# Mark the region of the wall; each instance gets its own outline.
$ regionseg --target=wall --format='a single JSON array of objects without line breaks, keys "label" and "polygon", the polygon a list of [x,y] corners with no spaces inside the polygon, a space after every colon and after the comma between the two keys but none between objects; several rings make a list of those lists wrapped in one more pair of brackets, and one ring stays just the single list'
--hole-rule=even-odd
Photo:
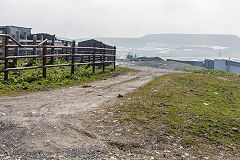
[{"label": "wall", "polygon": [[204,61],[204,67],[208,69],[214,69],[214,60],[206,59]]},{"label": "wall", "polygon": [[240,67],[234,66],[228,66],[228,68],[229,72],[234,73],[240,75]]},{"label": "wall", "polygon": [[28,38],[30,38],[31,34],[31,29],[29,28],[24,28],[11,26],[9,28],[9,34],[14,37],[16,33],[16,31],[19,31],[20,39],[24,39],[24,32],[26,32]]},{"label": "wall", "polygon": [[238,62],[231,61],[227,61],[227,65],[233,66],[240,67],[240,63]]},{"label": "wall", "polygon": [[214,60],[214,69],[217,70],[222,70],[227,71],[227,60]]}]

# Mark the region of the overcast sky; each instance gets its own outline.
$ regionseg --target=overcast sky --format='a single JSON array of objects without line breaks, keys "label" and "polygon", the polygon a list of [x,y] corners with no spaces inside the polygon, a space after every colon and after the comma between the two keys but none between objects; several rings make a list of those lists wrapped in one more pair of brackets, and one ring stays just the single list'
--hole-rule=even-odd
[{"label": "overcast sky", "polygon": [[0,25],[13,25],[29,27],[33,28],[32,33],[43,32],[60,35],[71,38],[81,38],[86,37],[90,38],[99,37],[138,37],[152,33],[190,33],[223,34],[235,34],[240,36],[240,0],[0,0]]}]

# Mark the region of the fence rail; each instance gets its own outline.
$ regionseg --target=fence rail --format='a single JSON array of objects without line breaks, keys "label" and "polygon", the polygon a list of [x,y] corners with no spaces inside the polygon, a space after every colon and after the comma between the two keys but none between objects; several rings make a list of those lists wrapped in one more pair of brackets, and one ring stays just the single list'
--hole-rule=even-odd
[{"label": "fence rail", "polygon": [[[72,46],[55,46],[47,45],[48,40],[46,39],[38,44],[30,45],[22,45],[16,40],[8,34],[0,34],[0,37],[2,37],[2,43],[0,47],[2,51],[2,57],[0,57],[0,61],[1,60],[5,62],[0,64],[4,64],[4,69],[0,70],[0,73],[4,71],[4,79],[7,80],[8,78],[9,71],[14,71],[43,68],[43,77],[46,78],[47,72],[47,68],[51,67],[70,66],[71,68],[71,74],[74,74],[74,70],[75,66],[84,65],[91,65],[93,73],[95,72],[95,65],[101,65],[104,72],[106,64],[113,64],[114,70],[116,69],[116,47],[112,48],[108,48],[104,45],[100,47],[96,47],[96,42],[93,47],[79,47],[75,46],[76,42],[74,41],[72,42]],[[13,60],[14,63],[17,64],[17,60],[28,59],[28,58],[41,59],[43,64],[39,66],[21,67],[11,68],[9,66],[9,60]],[[60,58],[58,57],[68,58],[67,64],[47,64],[47,59]],[[19,49],[24,49],[24,53],[27,50],[32,51],[30,55],[18,55]],[[61,50],[61,54],[56,54],[57,50]],[[10,55],[9,52],[13,52],[15,54]],[[15,44],[10,44],[9,42],[13,43]],[[36,55],[38,49],[38,54]]]}]

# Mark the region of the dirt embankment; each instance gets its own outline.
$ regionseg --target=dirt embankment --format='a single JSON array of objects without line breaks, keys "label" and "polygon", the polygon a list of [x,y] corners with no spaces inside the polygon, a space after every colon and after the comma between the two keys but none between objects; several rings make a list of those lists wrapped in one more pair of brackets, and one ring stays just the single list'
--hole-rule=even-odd
[{"label": "dirt embankment", "polygon": [[92,115],[93,109],[103,103],[108,101],[113,100],[119,96],[126,94],[154,79],[155,78],[164,74],[175,72],[175,71],[132,66],[127,63],[121,63],[122,66],[130,67],[139,69],[139,72],[134,72],[108,79],[88,84],[75,87],[57,89],[49,91],[39,92],[23,95],[11,97],[0,97],[0,159],[17,159],[35,159],[52,158],[57,159],[65,158],[69,159],[76,158],[90,159],[101,158],[112,155],[106,150],[108,144],[96,133],[92,133],[86,129],[88,125],[85,120],[86,117]]}]

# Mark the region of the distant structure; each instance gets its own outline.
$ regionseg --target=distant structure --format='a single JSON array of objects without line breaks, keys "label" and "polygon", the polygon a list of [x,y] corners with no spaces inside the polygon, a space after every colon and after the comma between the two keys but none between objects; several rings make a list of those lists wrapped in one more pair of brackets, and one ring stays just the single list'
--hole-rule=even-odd
[{"label": "distant structure", "polygon": [[[103,43],[103,42],[95,40],[96,39],[91,39],[89,40],[78,42],[78,47],[92,47],[94,46],[99,48],[103,48],[106,47],[104,48],[114,49],[114,46],[111,46]],[[113,61],[114,59],[114,57],[106,57],[105,60],[108,61]],[[89,50],[87,49],[81,49],[82,52],[87,51]],[[82,60],[85,61],[86,61],[87,56],[85,57],[83,57]],[[109,51],[108,54],[114,54],[113,51]],[[97,54],[103,54],[103,51],[99,51],[101,52]],[[80,49],[79,50],[80,52]]]},{"label": "distant structure", "polygon": [[70,46],[72,45],[72,41],[74,40],[71,39],[58,36],[49,34],[47,33],[38,33],[36,34],[32,34],[31,38],[32,40],[33,36],[36,36],[38,40],[42,40],[47,39],[53,41],[55,41],[55,45],[65,45]]},{"label": "distant structure", "polygon": [[[16,40],[22,44],[26,44],[27,39],[30,39],[31,37],[31,32],[32,28],[21,27],[15,26],[0,26],[0,34],[4,34],[7,33],[11,36]],[[17,55],[22,55],[27,51],[20,50],[15,51],[21,53],[19,54]],[[0,49],[0,56],[3,56],[4,54],[4,50]],[[0,39],[0,43],[3,43],[3,40],[1,36]],[[11,41],[8,43],[13,44]]]},{"label": "distant structure", "polygon": [[21,27],[15,26],[0,26],[0,31],[1,33],[5,33],[7,30],[7,33],[16,39],[27,39],[28,37],[28,40],[31,36],[31,32],[32,28]]},{"label": "distant structure", "polygon": [[129,53],[129,54],[126,55],[126,59],[129,60],[133,60],[134,58],[134,56]]},{"label": "distant structure", "polygon": [[159,57],[138,57],[134,59],[136,60],[134,61],[165,61]]},{"label": "distant structure", "polygon": [[216,59],[214,60],[213,60],[208,59],[204,60],[204,67],[209,69],[222,70],[226,71],[240,75],[240,63],[238,62],[227,60]]},{"label": "distant structure", "polygon": [[[43,40],[48,39],[47,43],[48,45],[57,46],[72,46],[73,40],[71,39],[58,36],[47,33],[36,33],[32,34],[31,30],[33,29],[31,28],[15,26],[0,26],[0,34],[4,34],[7,33],[17,41],[21,44],[37,44],[42,42]],[[103,48],[104,46],[107,48],[113,49],[114,47],[109,45],[103,44],[102,42],[92,39],[91,40],[81,41],[83,42],[78,42],[77,45],[81,47],[93,47],[96,43],[96,47]],[[14,51],[13,55],[17,56],[21,56],[26,55],[31,52],[29,49],[26,49],[22,48],[24,49],[20,49],[14,50]],[[34,54],[41,54],[41,53],[38,49],[34,49]],[[106,61],[111,61],[115,58],[113,57],[106,57]],[[4,50],[0,49],[0,57],[4,55]],[[1,35],[0,37],[0,44],[4,42],[4,38],[3,40]],[[53,53],[58,51],[60,50],[56,49],[52,51]],[[13,45],[13,43],[10,39],[9,43]],[[108,51],[108,54],[112,54],[110,53],[114,51]],[[64,49],[63,52],[67,52],[67,49]],[[82,48],[81,51],[83,51]],[[12,54],[12,53],[13,52],[9,53]]]},{"label": "distant structure", "polygon": [[92,47],[95,43],[96,45],[96,47],[103,48],[105,44],[106,49],[107,48],[113,49],[114,47],[103,43],[103,42],[95,40],[96,39],[89,39],[91,40],[87,40],[79,42],[78,41],[78,46],[81,47]]},{"label": "distant structure", "polygon": [[129,53],[129,54],[126,55],[126,59],[132,61],[165,61],[159,57],[138,57],[138,56],[136,53],[133,57],[133,55]]},{"label": "distant structure", "polygon": [[189,64],[195,66],[203,67],[209,69],[221,70],[233,73],[240,75],[240,64],[239,62],[231,61],[232,60],[217,59],[211,60],[213,59],[206,59],[203,61],[183,61],[179,60],[167,59],[167,61],[171,61],[183,63]]}]

